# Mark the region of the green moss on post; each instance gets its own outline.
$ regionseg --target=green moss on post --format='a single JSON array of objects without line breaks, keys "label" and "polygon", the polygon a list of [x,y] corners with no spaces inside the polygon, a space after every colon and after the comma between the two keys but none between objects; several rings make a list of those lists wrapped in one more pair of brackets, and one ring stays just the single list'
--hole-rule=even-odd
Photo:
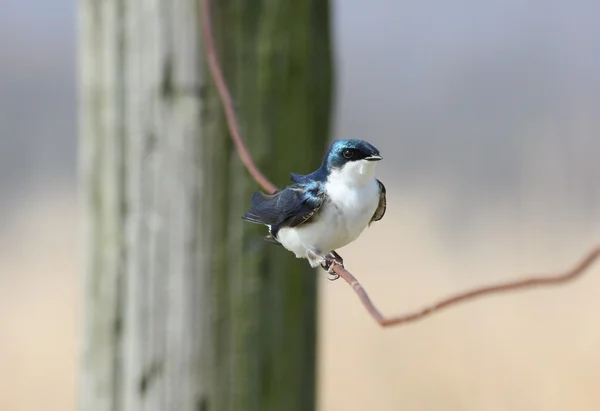
[{"label": "green moss on post", "polygon": [[[265,227],[240,222],[240,217],[248,208],[250,195],[259,188],[244,169],[229,141],[224,117],[211,116],[207,137],[212,147],[227,141],[228,159],[222,165],[221,189],[226,194],[214,198],[215,208],[227,213],[215,222],[225,239],[226,249],[219,253],[218,269],[213,274],[215,296],[213,309],[216,316],[214,324],[215,352],[212,359],[216,377],[212,389],[215,410],[306,411],[315,408],[316,318],[316,276],[306,262],[298,260],[288,251],[263,241]],[[279,186],[289,184],[289,172],[310,172],[318,166],[327,143],[329,128],[332,83],[328,1],[315,0],[298,2],[294,0],[241,2],[230,0],[213,3],[213,20],[219,58],[237,108],[243,134],[255,161],[267,176]],[[212,81],[209,90],[209,111],[221,110]]]}]

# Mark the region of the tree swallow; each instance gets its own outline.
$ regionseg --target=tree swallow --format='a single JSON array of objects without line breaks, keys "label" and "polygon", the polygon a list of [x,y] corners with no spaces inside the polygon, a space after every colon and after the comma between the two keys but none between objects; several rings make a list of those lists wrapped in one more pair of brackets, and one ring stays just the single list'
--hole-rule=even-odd
[{"label": "tree swallow", "polygon": [[[386,191],[384,185],[374,177],[375,168],[378,161],[382,159],[378,150],[370,144],[362,140],[335,140],[329,148],[319,169],[309,175],[291,174],[293,184],[272,194],[257,192],[251,197],[251,209],[241,218],[247,221],[266,225],[270,231],[264,240],[281,245],[295,254],[297,258],[306,258],[313,268],[319,265],[333,275],[333,263],[343,265],[343,259],[334,250],[345,246],[357,239],[367,226],[383,217],[386,209]],[[340,276],[334,275],[331,279],[336,279]]]}]

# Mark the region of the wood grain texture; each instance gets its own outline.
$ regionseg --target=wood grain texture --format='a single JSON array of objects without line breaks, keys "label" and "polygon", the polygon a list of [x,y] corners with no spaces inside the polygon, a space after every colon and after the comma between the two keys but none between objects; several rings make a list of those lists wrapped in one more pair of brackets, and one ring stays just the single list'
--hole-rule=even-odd
[{"label": "wood grain texture", "polygon": [[[184,411],[303,410],[315,409],[315,320],[316,285],[314,271],[286,251],[263,242],[263,228],[240,221],[256,185],[247,176],[229,140],[217,96],[206,73],[200,35],[198,2],[193,0],[82,0],[80,4],[81,108],[80,158],[85,222],[84,306],[79,409],[86,411],[180,410]],[[331,85],[328,6],[325,1],[246,2],[218,1],[213,11],[219,55],[242,121],[242,131],[260,167],[280,185],[286,184],[290,171],[308,172],[317,166],[328,138]]]}]

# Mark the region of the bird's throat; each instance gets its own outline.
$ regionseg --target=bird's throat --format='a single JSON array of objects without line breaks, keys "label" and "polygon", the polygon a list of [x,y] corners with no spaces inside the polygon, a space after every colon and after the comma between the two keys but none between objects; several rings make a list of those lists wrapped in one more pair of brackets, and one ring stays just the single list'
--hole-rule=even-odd
[{"label": "bird's throat", "polygon": [[335,185],[342,185],[359,188],[364,186],[370,182],[374,178],[375,172],[376,162],[372,162],[364,160],[355,161],[347,163],[341,168],[337,170],[333,170],[328,177],[328,183]]}]

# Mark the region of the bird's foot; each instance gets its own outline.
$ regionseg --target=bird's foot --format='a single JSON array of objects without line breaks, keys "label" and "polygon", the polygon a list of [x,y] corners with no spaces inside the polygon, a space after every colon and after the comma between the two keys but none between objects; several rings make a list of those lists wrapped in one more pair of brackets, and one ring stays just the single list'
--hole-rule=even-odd
[{"label": "bird's foot", "polygon": [[328,254],[331,255],[333,257],[336,263],[337,264],[342,266],[342,267],[344,266],[344,262],[342,257],[335,251],[332,251]]},{"label": "bird's foot", "polygon": [[334,251],[331,252],[325,255],[321,254],[318,250],[314,249],[307,249],[307,257],[312,267],[316,267],[319,265],[328,272],[328,279],[331,281],[337,280],[339,276],[334,270],[334,265],[336,264],[344,267],[342,257]]},{"label": "bird's foot", "polygon": [[328,272],[328,280],[333,281],[339,279],[340,275],[335,272],[334,268],[336,264],[341,266],[343,268],[344,266],[342,257],[334,251],[331,251],[330,253],[324,256],[324,262],[321,263],[322,268]]}]

